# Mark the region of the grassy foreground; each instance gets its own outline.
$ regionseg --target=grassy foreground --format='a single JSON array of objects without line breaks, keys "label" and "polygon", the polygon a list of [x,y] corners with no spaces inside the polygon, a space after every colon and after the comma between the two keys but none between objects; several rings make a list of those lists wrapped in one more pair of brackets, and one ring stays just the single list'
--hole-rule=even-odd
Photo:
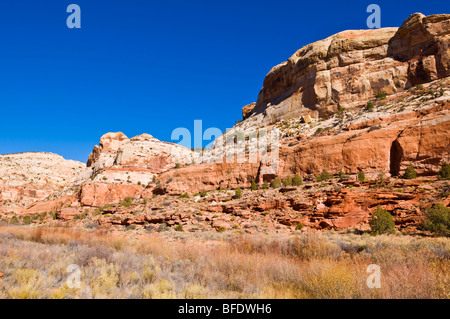
[{"label": "grassy foreground", "polygon": [[[450,298],[450,238],[424,238],[404,236],[372,236],[330,232],[321,234],[301,233],[294,236],[281,236],[245,235],[221,233],[209,238],[186,234],[179,238],[172,238],[153,235],[132,238],[96,230],[91,232],[67,228],[43,228],[0,226],[0,272],[4,274],[0,279],[0,298]],[[366,269],[372,263],[381,267],[381,288],[368,288],[366,281],[370,274]],[[69,288],[66,282],[71,273],[67,267],[72,264],[80,265],[80,288]]]}]

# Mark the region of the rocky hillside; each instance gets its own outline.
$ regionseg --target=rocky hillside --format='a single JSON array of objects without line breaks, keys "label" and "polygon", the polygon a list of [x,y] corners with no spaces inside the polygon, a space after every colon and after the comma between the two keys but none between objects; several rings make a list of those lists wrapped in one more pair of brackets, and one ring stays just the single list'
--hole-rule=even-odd
[{"label": "rocky hillside", "polygon": [[21,153],[17,154],[0,155],[0,210],[20,210],[38,200],[42,200],[60,191],[67,185],[74,182],[75,177],[84,171],[86,166],[84,163],[70,160],[66,160],[61,156],[49,153]]}]

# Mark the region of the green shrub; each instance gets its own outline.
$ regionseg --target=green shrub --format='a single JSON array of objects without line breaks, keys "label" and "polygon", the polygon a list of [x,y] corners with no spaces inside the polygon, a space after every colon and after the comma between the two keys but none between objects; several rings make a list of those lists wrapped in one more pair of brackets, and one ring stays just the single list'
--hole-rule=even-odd
[{"label": "green shrub", "polygon": [[381,91],[377,93],[376,96],[377,99],[386,99],[386,93]]},{"label": "green shrub", "polygon": [[293,179],[292,182],[294,186],[300,186],[304,183],[303,182],[302,176],[301,178],[298,174],[296,174]]},{"label": "green shrub", "polygon": [[322,133],[323,131],[324,133],[324,129],[322,128],[318,128],[315,133],[315,135],[318,135]]},{"label": "green shrub", "polygon": [[175,165],[175,169],[176,167],[177,169],[181,167],[181,164],[180,163],[176,163]]},{"label": "green shrub", "polygon": [[438,173],[438,177],[441,179],[448,180],[450,180],[450,164],[444,162],[442,166],[442,167]]},{"label": "green shrub", "polygon": [[332,175],[329,173],[324,169],[321,174],[320,174],[316,176],[316,180],[319,182],[329,180],[332,178]]},{"label": "green shrub", "polygon": [[360,171],[358,174],[358,178],[357,176],[358,181],[362,183],[366,181],[366,178],[364,172]]},{"label": "green shrub", "polygon": [[241,191],[240,187],[238,187],[235,192],[235,197],[237,198],[241,198],[242,196],[242,189]]},{"label": "green shrub", "polygon": [[189,193],[185,193],[181,195],[177,198],[181,199],[185,198],[189,198],[191,197],[187,194]]},{"label": "green shrub", "polygon": [[381,206],[378,206],[376,210],[373,212],[372,217],[369,223],[372,233],[376,235],[383,234],[391,234],[395,232],[395,223],[391,214],[387,211],[381,208]]},{"label": "green shrub", "polygon": [[294,229],[298,230],[302,230],[304,226],[300,221],[296,226],[296,228]]},{"label": "green shrub", "polygon": [[222,226],[220,226],[217,230],[218,232],[222,232],[226,231],[226,228]]},{"label": "green shrub", "polygon": [[121,200],[121,205],[125,207],[130,207],[134,199],[131,197],[126,197],[122,202]]},{"label": "green shrub", "polygon": [[373,102],[371,101],[369,101],[366,105],[365,109],[369,111],[372,111],[373,110],[375,106]]},{"label": "green shrub", "polygon": [[283,181],[284,186],[292,186],[292,178],[289,176],[287,176]]},{"label": "green shrub", "polygon": [[413,179],[417,178],[417,173],[411,163],[405,171],[404,176],[405,179]]},{"label": "green shrub", "polygon": [[272,180],[271,184],[272,188],[280,188],[281,186],[281,182],[278,178],[274,178],[276,179]]},{"label": "green shrub", "polygon": [[181,224],[177,224],[179,225],[175,226],[174,230],[179,232],[183,231],[183,226]]},{"label": "green shrub", "polygon": [[48,214],[53,218],[51,219],[55,220],[57,219],[57,215],[56,211],[53,211]]},{"label": "green shrub", "polygon": [[262,188],[264,189],[268,189],[269,187],[268,183],[266,182],[268,181],[264,181]]},{"label": "green shrub", "polygon": [[427,230],[440,236],[445,236],[450,237],[450,208],[446,207],[442,204],[435,204],[426,210],[425,215],[425,220],[422,224],[422,229]]},{"label": "green shrub", "polygon": [[201,190],[199,193],[200,196],[202,197],[206,197],[207,195],[207,191],[205,190]]},{"label": "green shrub", "polygon": [[255,181],[252,181],[251,184],[251,189],[252,191],[256,191],[258,188],[258,187]]},{"label": "green shrub", "polygon": [[19,222],[16,216],[15,216],[11,217],[11,218],[9,222],[11,224],[18,224]]},{"label": "green shrub", "polygon": [[27,225],[32,223],[32,218],[29,216],[24,216],[22,220],[22,223]]}]

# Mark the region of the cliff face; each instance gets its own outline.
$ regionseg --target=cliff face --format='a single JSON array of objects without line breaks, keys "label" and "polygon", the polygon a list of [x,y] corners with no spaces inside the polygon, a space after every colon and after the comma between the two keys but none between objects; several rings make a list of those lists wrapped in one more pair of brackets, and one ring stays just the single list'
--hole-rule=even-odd
[{"label": "cliff face", "polygon": [[261,115],[256,121],[260,125],[272,124],[283,119],[310,114],[316,117],[327,117],[340,107],[348,108],[363,105],[378,92],[391,94],[405,90],[415,85],[450,76],[449,48],[450,36],[450,15],[435,15],[427,17],[418,13],[413,15],[399,28],[389,28],[341,32],[326,39],[308,45],[300,49],[287,61],[273,68],[266,77],[254,108],[250,112],[247,105],[243,114],[245,118]]}]

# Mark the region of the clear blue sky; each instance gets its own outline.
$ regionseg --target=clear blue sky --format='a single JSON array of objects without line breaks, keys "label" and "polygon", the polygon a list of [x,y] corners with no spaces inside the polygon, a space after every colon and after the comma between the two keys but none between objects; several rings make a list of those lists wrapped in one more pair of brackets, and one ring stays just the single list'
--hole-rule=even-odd
[{"label": "clear blue sky", "polygon": [[[366,7],[374,2],[382,7],[382,27],[399,26],[411,13],[420,12],[425,14],[450,13],[450,2],[442,0],[340,1],[317,1],[209,0],[205,1],[97,0],[2,0],[0,6],[0,105],[1,115],[0,138],[0,154],[30,151],[46,151],[60,154],[69,159],[85,161],[94,146],[105,132],[122,131],[129,137],[146,132],[159,139],[169,141],[172,130],[178,127],[193,128],[194,119],[202,119],[204,127],[230,128],[241,116],[241,106],[255,101],[266,74],[275,65],[286,60],[298,49],[305,45],[346,29],[366,29]],[[66,7],[72,3],[78,4],[82,11],[82,29],[68,29]]]}]

